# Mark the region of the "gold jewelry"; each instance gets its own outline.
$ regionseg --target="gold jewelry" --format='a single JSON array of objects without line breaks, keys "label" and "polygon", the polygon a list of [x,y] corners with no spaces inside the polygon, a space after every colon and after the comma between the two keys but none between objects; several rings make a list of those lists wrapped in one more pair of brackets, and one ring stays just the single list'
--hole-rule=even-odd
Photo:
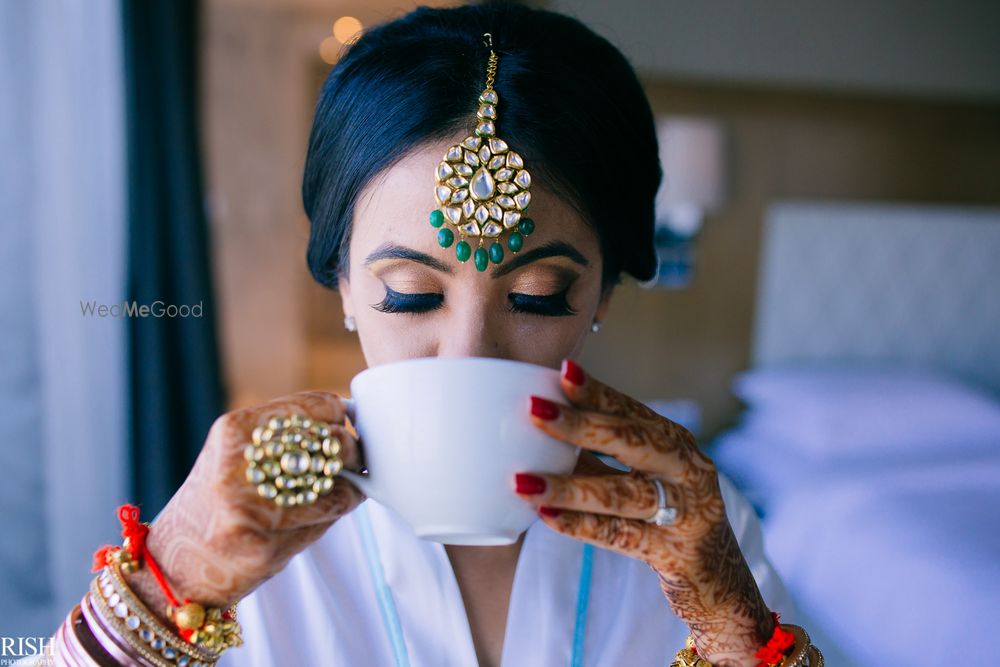
[{"label": "gold jewelry", "polygon": [[245,445],[244,456],[247,462],[246,479],[256,486],[259,495],[283,507],[316,503],[319,497],[329,494],[334,488],[335,478],[343,468],[343,462],[340,458],[341,442],[332,432],[331,425],[299,414],[272,417],[266,425],[255,428],[252,433],[252,444]]},{"label": "gold jewelry", "polygon": [[[824,658],[818,647],[812,645],[808,633],[800,626],[789,624],[780,624],[781,628],[793,634],[795,638],[791,653],[786,654],[777,667],[824,667]],[[687,635],[685,648],[678,651],[670,667],[712,667],[711,663],[700,657],[695,651],[695,645],[692,635]]]},{"label": "gold jewelry", "polygon": [[228,648],[242,644],[242,639],[240,635],[240,627],[235,619],[236,609],[235,604],[228,610],[231,618],[226,618],[220,608],[214,607],[206,610],[203,606],[195,602],[189,602],[176,609],[168,609],[168,616],[183,630],[192,630],[189,641],[211,651],[219,653]]},{"label": "gold jewelry", "polygon": [[[473,256],[476,269],[484,272],[490,262],[497,264],[503,261],[504,250],[498,238],[508,230],[507,247],[514,254],[522,248],[525,237],[534,231],[534,221],[524,216],[531,200],[531,177],[524,164],[522,156],[496,135],[498,93],[493,89],[498,58],[492,47],[492,34],[484,33],[484,44],[490,50],[485,87],[479,97],[478,122],[473,134],[449,148],[435,171],[436,180],[435,199],[439,207],[430,213],[430,224],[437,229],[439,246],[449,248],[455,240],[454,227],[461,238],[455,247],[456,258],[463,263]],[[467,238],[477,242],[474,254]],[[482,246],[487,240],[491,241],[488,250]]]},{"label": "gold jewelry", "polygon": [[[183,667],[195,662],[211,665],[216,662],[221,651],[210,650],[206,647],[186,641],[165,625],[134,595],[124,579],[117,563],[110,562],[91,583],[91,599],[102,618],[143,657],[154,664],[172,667]],[[229,645],[241,644],[238,625],[235,629],[236,640]]]},{"label": "gold jewelry", "polygon": [[689,635],[686,640],[686,646],[676,653],[675,660],[670,667],[713,667],[710,663],[702,658],[695,652],[693,638]]},{"label": "gold jewelry", "polygon": [[795,642],[790,652],[786,654],[781,663],[779,663],[780,667],[800,667],[806,664],[807,652],[811,645],[811,641],[809,636],[805,629],[797,625],[787,624],[780,624],[781,628],[793,634],[795,638]]}]

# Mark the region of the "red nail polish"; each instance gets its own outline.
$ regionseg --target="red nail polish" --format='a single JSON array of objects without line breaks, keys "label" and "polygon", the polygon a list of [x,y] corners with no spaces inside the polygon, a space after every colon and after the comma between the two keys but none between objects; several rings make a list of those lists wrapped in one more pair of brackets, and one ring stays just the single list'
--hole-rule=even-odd
[{"label": "red nail polish", "polygon": [[517,473],[515,477],[516,481],[516,492],[523,494],[540,494],[544,492],[546,488],[546,483],[545,479],[534,475],[522,473]]},{"label": "red nail polish", "polygon": [[561,511],[558,509],[545,506],[541,506],[537,509],[539,513],[545,516],[552,517],[556,517],[560,515]]},{"label": "red nail polish", "polygon": [[559,415],[559,408],[557,404],[544,398],[536,396],[531,396],[531,414],[547,421],[551,421],[557,419]]},{"label": "red nail polish", "polygon": [[583,385],[586,379],[585,373],[581,367],[570,359],[565,359],[563,365],[563,377],[574,385],[581,386]]}]

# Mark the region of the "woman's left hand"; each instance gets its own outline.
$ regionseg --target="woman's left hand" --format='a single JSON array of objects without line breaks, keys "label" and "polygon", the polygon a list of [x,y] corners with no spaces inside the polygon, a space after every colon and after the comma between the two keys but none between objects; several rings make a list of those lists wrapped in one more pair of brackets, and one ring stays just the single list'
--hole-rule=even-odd
[{"label": "woman's left hand", "polygon": [[[518,495],[535,505],[543,522],[558,532],[647,562],[659,575],[661,587],[674,612],[688,625],[700,655],[714,665],[757,665],[753,654],[770,638],[774,622],[740,549],[726,513],[715,465],[701,450],[692,434],[684,427],[657,414],[643,404],[586,375],[579,366],[568,360],[563,363],[561,384],[570,406],[532,396],[531,414],[537,426],[559,440],[612,456],[632,469],[624,474],[585,475],[517,474]],[[667,506],[678,509],[673,524],[661,526],[645,521],[657,511],[658,501],[654,478],[662,481]]]}]

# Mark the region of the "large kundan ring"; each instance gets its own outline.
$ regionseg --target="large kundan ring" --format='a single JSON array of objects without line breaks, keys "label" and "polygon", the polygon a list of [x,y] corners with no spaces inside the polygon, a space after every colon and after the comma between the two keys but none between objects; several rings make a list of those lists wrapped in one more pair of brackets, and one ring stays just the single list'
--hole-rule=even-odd
[{"label": "large kundan ring", "polygon": [[253,441],[244,448],[244,457],[247,461],[246,480],[255,485],[259,495],[283,507],[312,504],[333,490],[336,477],[344,467],[340,455],[341,443],[328,424],[300,414],[273,416],[267,423],[254,429],[251,436]]}]

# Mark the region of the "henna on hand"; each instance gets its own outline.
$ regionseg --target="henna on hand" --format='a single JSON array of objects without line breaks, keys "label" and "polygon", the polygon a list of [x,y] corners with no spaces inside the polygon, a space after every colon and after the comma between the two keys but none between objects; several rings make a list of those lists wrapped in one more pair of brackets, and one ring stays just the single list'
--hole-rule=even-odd
[{"label": "henna on hand", "polygon": [[[569,381],[564,370],[562,386],[570,404],[541,405],[533,418],[537,426],[557,439],[613,456],[630,467],[629,473],[605,475],[581,474],[564,475],[530,474],[545,483],[543,492],[521,495],[538,507],[557,508],[559,513],[540,515],[545,524],[569,536],[643,560],[658,574],[661,590],[677,616],[689,625],[700,655],[718,667],[731,667],[758,664],[753,655],[767,640],[773,630],[773,619],[761,595],[728,520],[714,463],[701,451],[693,435],[682,426],[654,412],[645,405],[586,375],[581,385]],[[676,523],[664,527],[644,521],[658,509],[653,477],[661,481],[669,506],[679,509]]]},{"label": "henna on hand", "polygon": [[[354,468],[359,464],[358,444],[344,425],[345,409],[340,397],[326,392],[301,392],[257,406],[226,413],[216,420],[188,477],[151,526],[145,542],[178,599],[190,598],[205,605],[227,608],[285,567],[290,558],[320,537],[337,519],[352,510],[365,496],[344,478],[338,478],[332,491],[312,505],[281,507],[257,494],[255,487],[246,480],[246,462],[242,454],[256,426],[265,424],[272,416],[296,412],[330,423],[332,432],[341,440],[341,454],[345,467]],[[129,584],[154,613],[165,619],[167,599],[146,567],[128,576]]]}]

